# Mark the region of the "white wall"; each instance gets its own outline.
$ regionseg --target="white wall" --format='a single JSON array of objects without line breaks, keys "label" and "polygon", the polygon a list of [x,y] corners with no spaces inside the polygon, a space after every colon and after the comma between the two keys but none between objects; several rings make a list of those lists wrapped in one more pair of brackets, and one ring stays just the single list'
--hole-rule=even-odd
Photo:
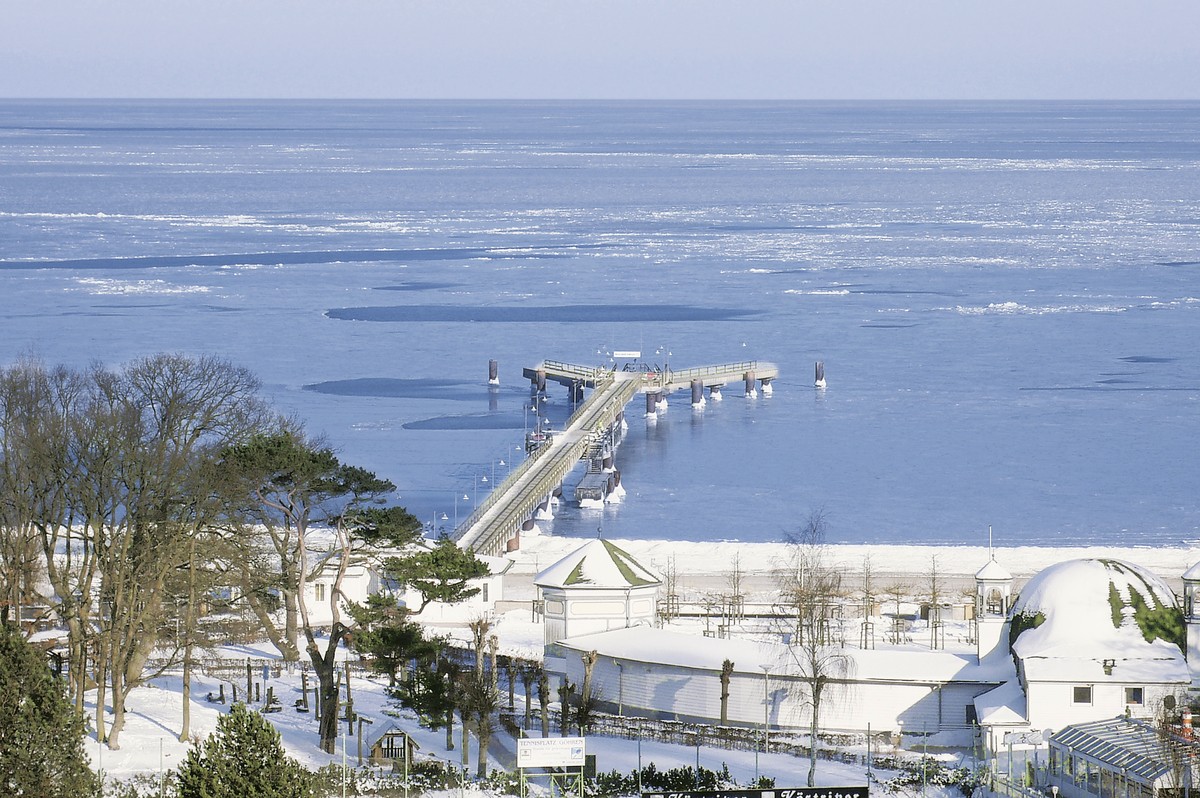
[{"label": "white wall", "polygon": [[[950,729],[967,730],[966,709],[975,696],[993,688],[994,684],[966,684],[944,685],[887,681],[849,681],[830,684],[822,696],[821,727],[827,730],[864,730],[869,726],[878,731],[906,729],[915,734]],[[720,721],[720,671],[624,660],[619,668],[612,657],[600,656],[593,672],[593,694],[610,710],[622,705],[627,712],[685,720]],[[762,727],[767,712],[771,727],[805,728],[809,722],[807,685],[797,678],[770,674],[765,681],[762,673],[735,672],[729,680],[728,721],[731,725]],[[579,651],[565,649],[566,677],[578,686],[583,684],[583,667]]]}]

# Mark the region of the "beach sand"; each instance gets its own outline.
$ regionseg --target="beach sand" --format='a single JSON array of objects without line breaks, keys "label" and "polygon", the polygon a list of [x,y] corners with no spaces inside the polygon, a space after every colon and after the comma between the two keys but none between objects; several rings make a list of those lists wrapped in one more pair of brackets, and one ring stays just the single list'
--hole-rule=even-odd
[{"label": "beach sand", "polygon": [[[613,543],[662,575],[674,569],[680,594],[684,596],[727,591],[735,566],[743,572],[743,592],[749,596],[768,595],[775,591],[775,573],[786,566],[794,552],[786,543],[705,542],[613,539]],[[929,582],[935,559],[940,585],[947,593],[974,592],[974,574],[990,560],[987,546],[958,546],[825,544],[821,556],[845,575],[843,584],[852,592],[861,585],[868,558],[874,590],[881,591],[895,585],[906,586],[908,596],[921,596]],[[1128,561],[1150,569],[1181,594],[1181,575],[1200,559],[1200,547],[1165,548],[1096,546],[1092,547],[995,547],[992,551],[997,562],[1014,576],[1014,592],[1040,570],[1055,563],[1077,558],[1108,558]],[[534,575],[588,541],[584,539],[538,535],[522,538],[520,549],[509,555],[514,562],[506,580],[505,600],[521,600],[535,598]]]}]

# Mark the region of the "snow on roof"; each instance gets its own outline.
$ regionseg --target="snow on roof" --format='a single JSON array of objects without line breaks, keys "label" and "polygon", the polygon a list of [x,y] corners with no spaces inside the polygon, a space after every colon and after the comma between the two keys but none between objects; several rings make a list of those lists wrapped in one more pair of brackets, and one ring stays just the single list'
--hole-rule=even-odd
[{"label": "snow on roof", "polygon": [[1200,580],[1200,561],[1191,566],[1183,575],[1183,579],[1188,580]]},{"label": "snow on roof", "polygon": [[540,587],[575,588],[620,588],[654,586],[661,584],[661,576],[641,564],[626,552],[609,541],[598,539],[589,542],[536,575],[534,583]]},{"label": "snow on roof", "polygon": [[978,720],[981,725],[1019,725],[1027,723],[1026,714],[1026,697],[1018,681],[1014,678],[989,691],[975,697],[974,704]]},{"label": "snow on roof", "polygon": [[[653,664],[711,670],[719,670],[726,659],[733,661],[736,672],[757,674],[767,665],[771,674],[799,673],[799,669],[788,647],[779,643],[754,642],[743,639],[721,639],[645,626],[639,626],[573,637],[560,642],[561,647],[582,652],[594,650],[607,657]],[[862,681],[937,683],[952,681],[995,683],[1015,675],[1011,659],[990,660],[980,666],[973,655],[936,651],[912,651],[839,649],[845,656],[845,677]]]},{"label": "snow on roof", "polygon": [[1157,683],[1174,684],[1190,682],[1190,675],[1186,662],[1180,656],[1159,658],[1143,657],[1129,659],[1107,658],[1110,664],[1106,665],[1105,660],[1092,657],[1035,657],[1023,658],[1023,668],[1027,681],[1048,682],[1073,682],[1135,684],[1152,684]]},{"label": "snow on roof", "polygon": [[979,580],[1000,581],[1013,579],[1012,575],[992,557],[975,575],[975,578]]},{"label": "snow on roof", "polygon": [[1085,658],[1126,660],[1143,659],[1162,659],[1182,661],[1181,640],[1183,625],[1174,594],[1160,578],[1141,567],[1123,561],[1106,559],[1079,559],[1058,563],[1043,570],[1026,584],[1013,607],[1011,622],[1017,631],[1012,651],[1023,660],[1035,657]]}]

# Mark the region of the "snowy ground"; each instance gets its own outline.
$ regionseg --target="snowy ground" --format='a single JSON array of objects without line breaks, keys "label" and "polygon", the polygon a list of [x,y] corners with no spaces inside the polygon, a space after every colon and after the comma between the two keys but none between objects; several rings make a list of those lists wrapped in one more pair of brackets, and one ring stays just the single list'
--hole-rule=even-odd
[{"label": "snowy ground", "polygon": [[[97,745],[93,733],[85,748],[109,780],[126,780],[137,774],[153,774],[178,767],[191,743],[210,733],[228,706],[206,701],[207,693],[218,693],[219,679],[197,674],[193,682],[191,742],[180,743],[181,695],[179,675],[167,675],[132,693],[120,751]],[[719,587],[735,556],[757,586],[768,585],[768,572],[787,555],[784,547],[770,544],[703,544],[645,541],[615,541],[638,558],[661,567],[672,557],[682,585]],[[947,579],[965,581],[987,561],[988,549],[976,547],[832,546],[830,556],[845,566],[851,580],[869,552],[878,576],[905,581],[917,595],[935,553]],[[541,656],[542,630],[522,604],[533,595],[532,574],[579,545],[579,541],[533,536],[516,555],[505,599],[518,603],[493,618],[503,654]],[[1016,576],[1017,585],[1046,565],[1076,557],[1119,557],[1146,566],[1173,582],[1200,554],[1196,549],[1046,549],[1028,548],[996,549],[996,560]],[[300,670],[267,680],[285,709],[267,716],[279,730],[289,753],[311,768],[342,762],[342,752],[332,756],[318,751],[315,717],[293,710],[293,702],[300,697]],[[696,765],[697,749],[681,746],[594,737],[588,740],[588,752],[596,754],[600,771],[633,772],[639,763],[654,762],[659,769]],[[778,786],[803,785],[808,763],[787,755],[701,749],[699,755],[702,767],[718,770],[724,762],[739,781],[747,784],[757,773],[774,777]],[[355,710],[379,723],[386,722],[389,704],[381,683],[357,678],[351,686]],[[460,762],[460,751],[446,752],[443,733],[423,729],[408,715],[398,723],[419,742],[421,757]],[[862,784],[867,776],[862,767],[822,761],[817,780],[822,785]],[[236,661],[273,659],[276,655],[272,646],[232,646],[213,653]],[[446,618],[439,631],[467,641],[466,618]],[[512,768],[513,762],[503,753],[514,749],[512,741],[497,740],[495,767]],[[357,737],[346,738],[346,761],[357,766]],[[226,695],[234,682],[244,691],[244,674],[232,683],[226,678]],[[921,647],[919,632],[908,645]],[[253,679],[261,682],[261,670],[256,666]],[[687,630],[688,621],[672,628]],[[691,621],[698,634],[702,622]],[[954,637],[953,630],[947,631],[948,644]]]}]

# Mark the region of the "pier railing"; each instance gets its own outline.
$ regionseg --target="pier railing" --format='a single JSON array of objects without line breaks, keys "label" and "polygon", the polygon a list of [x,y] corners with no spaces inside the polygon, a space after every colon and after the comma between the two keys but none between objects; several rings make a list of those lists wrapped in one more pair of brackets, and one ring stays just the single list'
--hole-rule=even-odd
[{"label": "pier railing", "polygon": [[547,359],[542,362],[546,370],[570,376],[576,376],[585,381],[591,382],[598,386],[600,382],[611,376],[613,369],[598,367],[585,366]]},{"label": "pier railing", "polygon": [[673,370],[668,367],[661,371],[648,371],[643,376],[643,386],[650,388],[677,388],[688,384],[694,379],[707,380],[714,377],[730,381],[740,380],[748,372],[757,372],[764,367],[773,374],[777,369],[773,364],[760,363],[752,360],[716,365]]},{"label": "pier railing", "polygon": [[[549,496],[586,452],[605,426],[611,423],[641,386],[636,380],[624,380],[614,388],[615,373],[599,369],[594,393],[579,406],[567,421],[561,437],[574,428],[582,427],[579,439],[566,443],[553,443],[530,453],[526,460],[504,479],[455,530],[454,538],[478,553],[500,553],[503,549],[504,540],[518,529],[545,497]],[[484,519],[500,501],[508,500],[510,504],[486,524]],[[534,469],[540,469],[533,481],[518,488],[519,483]]]}]

